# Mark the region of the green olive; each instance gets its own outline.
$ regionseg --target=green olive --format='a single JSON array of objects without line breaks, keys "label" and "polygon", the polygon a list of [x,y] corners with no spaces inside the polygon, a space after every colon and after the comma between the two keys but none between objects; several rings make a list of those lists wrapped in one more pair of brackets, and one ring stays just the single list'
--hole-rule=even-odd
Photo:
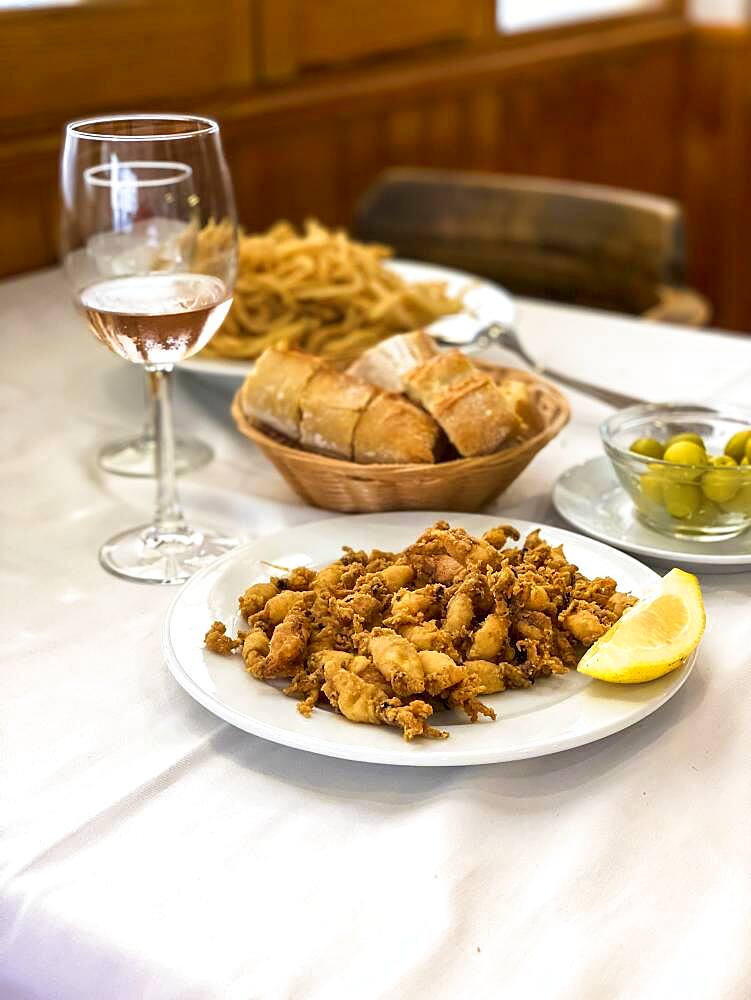
[{"label": "green olive", "polygon": [[738,466],[736,462],[730,455],[718,455],[716,456],[709,456],[709,462],[713,467],[720,468],[733,468]]},{"label": "green olive", "polygon": [[685,441],[693,443],[705,450],[704,442],[702,438],[699,434],[688,432],[672,436],[665,444],[665,450],[675,443],[683,442]]},{"label": "green olive", "polygon": [[683,440],[670,444],[666,447],[663,457],[665,461],[682,465],[690,465],[694,466],[707,464],[707,456],[703,447],[692,441],[687,441]]},{"label": "green olive", "polygon": [[722,508],[727,512],[747,515],[751,517],[751,483],[742,486],[732,499],[722,504]]},{"label": "green olive", "polygon": [[738,491],[740,484],[737,472],[718,468],[718,469],[705,473],[701,482],[702,491],[708,500],[719,503],[731,501]]},{"label": "green olive", "polygon": [[745,453],[744,457],[750,461],[751,461],[751,436],[746,443],[745,449]]},{"label": "green olive", "polygon": [[662,459],[665,450],[663,444],[654,438],[639,438],[632,443],[629,450],[634,453],[647,457],[658,459]]},{"label": "green olive", "polygon": [[686,519],[697,513],[701,507],[702,499],[701,489],[697,486],[688,484],[666,483],[663,487],[663,498],[666,510],[671,516],[682,519]]},{"label": "green olive", "polygon": [[750,465],[749,458],[746,454],[742,459],[740,463],[740,466],[746,466]]},{"label": "green olive", "polygon": [[698,483],[701,478],[700,467],[708,465],[708,459],[705,452],[693,442],[677,442],[665,450],[664,461],[670,464],[659,466],[664,481],[681,484],[686,483]]},{"label": "green olive", "polygon": [[725,454],[733,458],[739,464],[744,456],[747,444],[751,438],[751,429],[747,429],[733,434],[727,443],[724,450]]},{"label": "green olive", "polygon": [[652,472],[647,472],[640,476],[639,482],[641,493],[650,501],[656,504],[662,504],[663,500],[663,478],[658,473]]}]

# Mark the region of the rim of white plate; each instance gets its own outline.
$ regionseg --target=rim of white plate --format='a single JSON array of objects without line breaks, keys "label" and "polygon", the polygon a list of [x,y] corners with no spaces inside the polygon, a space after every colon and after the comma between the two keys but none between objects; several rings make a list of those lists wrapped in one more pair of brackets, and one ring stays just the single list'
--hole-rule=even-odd
[{"label": "rim of white plate", "polygon": [[[595,456],[564,471],[555,482],[552,493],[553,504],[560,515],[569,523],[592,538],[618,549],[666,562],[679,561],[705,567],[736,566],[751,568],[751,552],[736,554],[711,551],[712,542],[695,542],[691,548],[676,548],[662,547],[671,540],[668,536],[662,536],[643,525],[641,530],[648,531],[660,540],[661,544],[655,545],[633,541],[627,536],[617,536],[600,529],[587,517],[578,516],[564,500],[563,491],[574,492],[569,485],[569,480],[582,482],[585,477],[597,475],[599,479],[608,471],[608,481],[612,480],[612,488],[622,492],[625,502],[630,502],[624,489],[620,486],[607,456]],[[685,538],[684,544],[689,545],[691,539]],[[725,544],[735,539],[724,539]]]},{"label": "rim of white plate", "polygon": [[[162,649],[169,669],[176,681],[191,697],[217,717],[241,730],[278,744],[319,755],[361,762],[405,766],[462,766],[509,762],[543,756],[587,745],[626,729],[655,712],[679,691],[692,671],[697,655],[696,650],[681,668],[665,676],[670,679],[659,697],[638,704],[618,717],[591,730],[583,736],[553,737],[535,746],[532,752],[499,751],[498,747],[432,749],[429,753],[420,753],[421,743],[407,744],[398,737],[393,748],[382,748],[347,743],[345,730],[341,741],[333,743],[316,735],[314,731],[302,736],[290,730],[244,714],[202,688],[186,670],[174,650],[170,630],[175,611],[190,592],[212,577],[220,577],[223,569],[238,559],[250,554],[259,541],[266,543],[283,539],[289,544],[290,535],[318,529],[336,522],[380,518],[390,516],[362,514],[324,518],[272,533],[229,552],[198,572],[182,586],[168,608],[162,632]],[[598,551],[604,550],[623,564],[632,564],[648,580],[658,582],[660,575],[632,557],[604,543],[562,528],[511,517],[509,521],[525,532],[537,528],[552,533],[565,544],[567,537]],[[407,515],[425,516],[426,520],[451,517],[455,520],[480,518],[497,525],[503,516],[460,514],[456,512],[420,511],[416,512],[394,512],[394,518],[403,518]],[[588,686],[577,692],[572,692],[571,698],[582,694]],[[432,741],[421,746],[438,746]]]}]

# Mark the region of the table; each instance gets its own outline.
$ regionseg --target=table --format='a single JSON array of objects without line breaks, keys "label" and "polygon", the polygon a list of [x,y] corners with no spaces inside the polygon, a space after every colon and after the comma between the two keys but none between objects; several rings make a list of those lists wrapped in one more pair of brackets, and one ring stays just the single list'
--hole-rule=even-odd
[{"label": "table", "polygon": [[[6,1000],[299,1000],[448,998],[746,1000],[750,994],[751,760],[751,574],[701,577],[710,621],[698,664],[688,683],[666,707],[628,731],[575,751],[509,765],[448,769],[397,769],[319,758],[263,742],[216,720],[178,688],[161,661],[159,628],[175,590],[126,583],[98,567],[97,545],[117,530],[147,519],[152,486],[106,476],[94,465],[97,448],[117,433],[135,430],[142,416],[141,374],[97,346],[74,314],[59,272],[53,269],[0,284],[0,400],[3,409],[2,580],[4,624],[0,676],[1,802],[0,995]],[[534,354],[559,368],[647,396],[749,402],[751,341],[525,301],[520,305],[520,333]],[[181,428],[198,432],[216,448],[216,461],[181,484],[189,514],[252,534],[323,516],[298,501],[270,466],[229,424],[226,389],[185,374],[179,381],[176,406]],[[562,469],[597,452],[602,405],[572,393],[573,420],[491,510],[553,523],[550,488]]]}]

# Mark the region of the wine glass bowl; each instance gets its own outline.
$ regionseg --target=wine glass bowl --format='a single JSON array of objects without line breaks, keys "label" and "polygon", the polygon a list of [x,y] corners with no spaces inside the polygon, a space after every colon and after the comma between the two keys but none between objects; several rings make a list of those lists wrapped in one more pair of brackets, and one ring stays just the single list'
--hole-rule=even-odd
[{"label": "wine glass bowl", "polygon": [[129,361],[151,367],[171,366],[199,350],[208,342],[224,320],[231,302],[223,282],[214,276],[194,273],[178,274],[169,273],[126,276],[98,281],[82,291],[78,299],[94,335],[115,353]]},{"label": "wine glass bowl", "polygon": [[175,364],[200,350],[220,327],[230,307],[237,266],[236,219],[232,187],[224,157],[218,125],[212,119],[191,116],[146,114],[98,117],[68,124],[61,159],[62,222],[61,235],[64,270],[74,298],[95,337],[113,353],[146,369],[154,410],[158,499],[152,524],[121,534],[101,548],[100,559],[107,569],[123,577],[160,583],[179,582],[235,542],[187,524],[178,503],[175,484],[175,443],[169,397],[169,376]]}]

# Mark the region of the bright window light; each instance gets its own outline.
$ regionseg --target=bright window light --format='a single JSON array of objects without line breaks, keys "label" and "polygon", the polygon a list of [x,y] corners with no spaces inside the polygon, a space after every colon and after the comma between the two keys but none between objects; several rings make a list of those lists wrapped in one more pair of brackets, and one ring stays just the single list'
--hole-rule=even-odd
[{"label": "bright window light", "polygon": [[659,8],[662,0],[497,0],[497,25],[500,30],[507,32],[520,31],[552,26],[599,17],[630,13],[638,11]]},{"label": "bright window light", "polygon": [[76,6],[86,1],[84,0],[0,0],[0,11],[7,10],[19,10],[40,9],[65,6]]}]

